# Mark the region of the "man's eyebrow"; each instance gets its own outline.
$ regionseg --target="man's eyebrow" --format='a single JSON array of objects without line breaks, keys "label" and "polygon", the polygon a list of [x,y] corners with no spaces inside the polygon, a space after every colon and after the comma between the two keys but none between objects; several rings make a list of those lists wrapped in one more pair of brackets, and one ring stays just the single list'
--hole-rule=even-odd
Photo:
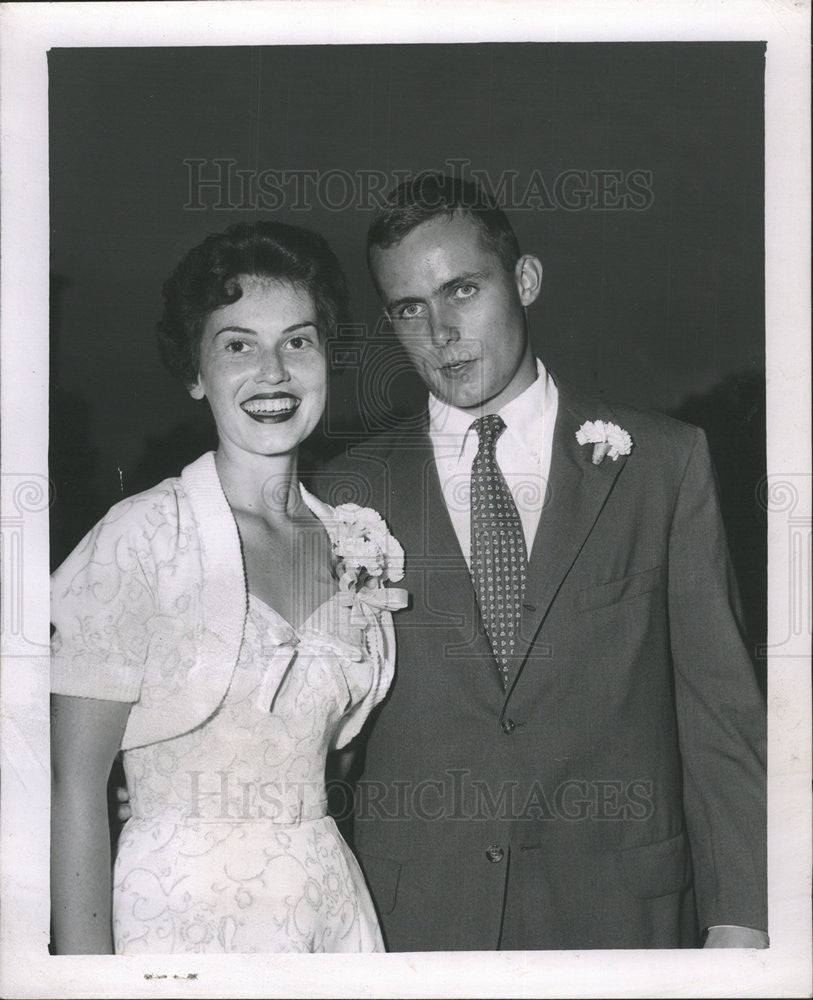
[{"label": "man's eyebrow", "polygon": [[403,297],[398,299],[389,301],[385,304],[385,309],[388,314],[392,313],[401,306],[415,302],[423,301],[418,297]]},{"label": "man's eyebrow", "polygon": [[473,271],[471,272],[465,272],[452,278],[445,282],[436,289],[437,292],[445,292],[458,285],[473,281],[482,280],[486,278],[489,272],[485,271]]},{"label": "man's eyebrow", "polygon": [[[473,271],[462,273],[451,278],[440,285],[434,290],[433,294],[440,294],[445,292],[458,285],[472,281],[483,280],[488,276],[489,271]],[[407,296],[388,302],[386,306],[386,311],[390,313],[394,311],[399,307],[410,303],[424,301],[420,296]]]}]

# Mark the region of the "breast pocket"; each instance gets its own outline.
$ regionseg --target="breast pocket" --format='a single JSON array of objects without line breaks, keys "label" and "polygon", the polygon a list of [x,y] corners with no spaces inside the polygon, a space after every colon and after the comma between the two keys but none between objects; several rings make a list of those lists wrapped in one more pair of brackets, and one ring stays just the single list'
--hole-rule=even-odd
[{"label": "breast pocket", "polygon": [[656,566],[600,585],[580,590],[574,595],[574,603],[579,612],[599,608],[640,596],[663,587],[665,574],[662,566]]}]

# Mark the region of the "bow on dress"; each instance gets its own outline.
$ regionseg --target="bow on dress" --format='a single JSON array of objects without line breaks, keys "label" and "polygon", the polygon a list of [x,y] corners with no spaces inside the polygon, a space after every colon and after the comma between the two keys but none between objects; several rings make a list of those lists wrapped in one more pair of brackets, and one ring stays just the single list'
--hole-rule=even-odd
[{"label": "bow on dress", "polygon": [[317,608],[298,630],[289,626],[275,630],[269,637],[277,648],[266,653],[266,668],[264,680],[257,694],[256,705],[261,711],[269,711],[288,670],[297,656],[326,654],[335,656],[347,666],[367,660],[371,662],[371,684],[377,687],[391,683],[394,667],[394,639],[390,613],[407,606],[409,593],[402,588],[365,587],[356,592],[341,590]]}]

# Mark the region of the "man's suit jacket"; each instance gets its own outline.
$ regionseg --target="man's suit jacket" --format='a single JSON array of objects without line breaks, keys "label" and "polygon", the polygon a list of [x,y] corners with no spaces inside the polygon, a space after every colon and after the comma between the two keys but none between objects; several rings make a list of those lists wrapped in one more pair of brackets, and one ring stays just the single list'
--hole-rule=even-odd
[{"label": "man's suit jacket", "polygon": [[[389,950],[650,948],[698,946],[700,929],[720,923],[766,929],[765,863],[764,709],[745,644],[711,465],[703,431],[668,418],[577,396],[561,385],[548,492],[530,558],[522,625],[510,687],[505,693],[477,609],[472,583],[442,497],[425,422],[371,439],[326,471],[320,485],[327,500],[353,500],[379,509],[405,548],[410,608],[396,614],[396,679],[369,732],[355,812],[354,843],[376,903]],[[575,432],[585,420],[612,420],[630,432],[634,445],[629,457],[591,464],[592,446],[578,446]]]}]

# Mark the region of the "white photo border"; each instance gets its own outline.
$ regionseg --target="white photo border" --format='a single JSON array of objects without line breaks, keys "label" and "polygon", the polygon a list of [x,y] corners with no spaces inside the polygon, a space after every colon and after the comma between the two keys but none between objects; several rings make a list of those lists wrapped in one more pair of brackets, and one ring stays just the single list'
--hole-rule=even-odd
[{"label": "white photo border", "polygon": [[[809,0],[654,0],[535,0],[373,2],[369,0],[213,0],[207,3],[3,3],[0,102],[2,145],[2,265],[0,271],[2,462],[2,787],[0,837],[0,995],[18,997],[209,997],[334,996],[385,997],[661,997],[808,996],[811,982],[810,663],[810,259]],[[48,711],[48,100],[47,52],[51,47],[382,43],[392,42],[542,41],[766,41],[766,271],[769,583],[769,870],[771,948],[766,951],[640,951],[249,956],[51,957],[48,953],[48,842],[49,818]],[[802,627],[789,627],[792,600],[800,609]]]}]

